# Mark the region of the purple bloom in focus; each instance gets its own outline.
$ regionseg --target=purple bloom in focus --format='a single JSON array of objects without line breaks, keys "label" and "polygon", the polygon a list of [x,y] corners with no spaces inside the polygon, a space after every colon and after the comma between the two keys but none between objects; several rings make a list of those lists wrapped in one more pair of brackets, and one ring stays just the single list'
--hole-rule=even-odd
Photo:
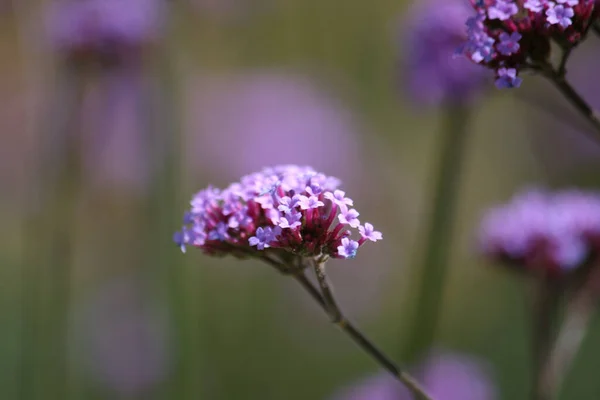
[{"label": "purple bloom in focus", "polygon": [[302,212],[293,211],[285,214],[285,216],[281,217],[278,226],[281,228],[288,228],[293,229],[298,227],[301,226]]},{"label": "purple bloom in focus", "polygon": [[495,82],[496,87],[500,89],[507,88],[519,87],[522,81],[522,79],[518,77],[516,69],[512,68],[499,68],[497,71],[497,78]]},{"label": "purple bloom in focus", "polygon": [[464,58],[455,56],[456,48],[467,39],[464,27],[465,21],[473,14],[466,1],[460,0],[428,0],[419,1],[406,20],[401,23],[401,35],[404,44],[401,57],[403,61],[404,82],[411,100],[424,105],[438,105],[447,101],[470,101],[478,94],[490,76],[488,72],[474,65]]},{"label": "purple bloom in focus", "polygon": [[339,221],[343,224],[347,224],[354,228],[358,228],[360,221],[358,220],[358,216],[360,215],[355,209],[351,209],[349,210],[342,210],[338,217]]},{"label": "purple bloom in focus", "polygon": [[[416,378],[420,380],[431,396],[437,400],[497,400],[497,395],[488,366],[476,359],[461,354],[443,353],[434,353],[414,369]],[[412,400],[412,395],[400,383],[387,373],[382,373],[366,379],[359,383],[343,390],[333,396],[331,400]]]},{"label": "purple bloom in focus", "polygon": [[[283,251],[307,257],[333,258],[350,258],[355,256],[357,250],[365,241],[365,233],[373,240],[382,237],[369,223],[360,228],[363,238],[358,242],[348,238],[353,233],[346,228],[348,224],[352,228],[359,227],[358,213],[355,209],[338,208],[330,198],[335,198],[339,180],[319,173],[310,168],[291,165],[271,167],[243,177],[222,191],[210,187],[196,194],[191,203],[191,210],[185,220],[188,224],[175,237],[176,243],[184,250],[186,244],[201,248],[205,253],[213,255],[234,255],[239,257],[258,256],[257,251]],[[240,223],[230,223],[233,214]],[[267,191],[263,189],[274,185],[276,189]],[[337,197],[343,197],[344,193],[339,190]],[[319,194],[315,195],[317,187]],[[337,216],[339,223],[335,222]]]},{"label": "purple bloom in focus", "polygon": [[571,18],[574,16],[574,12],[572,8],[561,5],[556,5],[551,7],[546,11],[547,19],[548,23],[553,24],[558,24],[564,28],[565,28],[572,24]]},{"label": "purple bloom in focus", "polygon": [[353,204],[353,200],[349,198],[345,197],[345,192],[340,190],[336,190],[332,193],[326,193],[324,197],[329,200],[336,204],[344,209],[347,209],[347,206],[352,206]]},{"label": "purple bloom in focus", "polygon": [[569,191],[553,193],[547,193],[539,191],[528,191],[517,195],[506,205],[493,208],[485,215],[480,228],[480,242],[484,254],[494,259],[507,260],[528,270],[541,270],[553,275],[560,276],[582,265],[588,257],[598,251],[600,240],[600,194],[578,191]]},{"label": "purple bloom in focus", "polygon": [[497,47],[499,52],[504,55],[510,55],[517,52],[520,48],[519,41],[522,37],[518,32],[514,32],[510,34],[504,32],[499,35],[500,42]]},{"label": "purple bloom in focus", "polygon": [[547,5],[548,1],[549,0],[527,0],[524,4],[524,8],[532,12],[539,12],[543,10],[545,5]]},{"label": "purple bloom in focus", "polygon": [[506,20],[518,13],[518,8],[514,1],[510,0],[497,0],[494,6],[488,7],[488,15],[489,19]]},{"label": "purple bloom in focus", "polygon": [[363,226],[359,226],[358,228],[362,238],[367,239],[374,242],[380,240],[382,240],[382,233],[378,231],[375,231],[373,225],[369,223],[365,223],[365,225]]},{"label": "purple bloom in focus", "polygon": [[301,196],[300,195],[298,204],[302,210],[317,208],[325,205],[323,202],[319,200],[317,196],[312,195],[308,197],[306,196]]},{"label": "purple bloom in focus", "polygon": [[351,240],[347,238],[343,238],[341,241],[341,245],[339,246],[338,247],[338,253],[341,257],[348,258],[354,258],[356,255],[359,244],[358,242]]},{"label": "purple bloom in focus", "polygon": [[276,235],[280,233],[280,230],[275,230],[270,227],[264,228],[260,227],[256,229],[255,236],[249,238],[249,246],[256,246],[258,250],[262,250],[266,248],[270,247],[270,243],[276,239]]},{"label": "purple bloom in focus", "polygon": [[[539,60],[552,58],[552,42],[559,42],[563,48],[573,48],[586,37],[589,28],[598,14],[596,7],[599,2],[592,0],[563,0],[559,2],[539,0],[518,1],[514,0],[471,1],[476,17],[466,18],[468,38],[463,45],[458,47],[458,52],[480,65],[495,70],[498,77],[495,84],[499,88],[519,87],[520,80],[515,77],[520,71],[530,68],[532,62],[535,66]],[[511,37],[516,34],[528,38],[519,44],[518,39]],[[569,4],[577,4],[574,9]]]}]

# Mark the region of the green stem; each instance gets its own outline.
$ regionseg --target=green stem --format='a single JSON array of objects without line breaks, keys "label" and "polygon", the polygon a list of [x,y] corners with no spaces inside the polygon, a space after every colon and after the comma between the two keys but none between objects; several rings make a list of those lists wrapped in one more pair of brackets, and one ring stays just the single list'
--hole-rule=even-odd
[{"label": "green stem", "polygon": [[327,314],[332,318],[332,322],[351,338],[355,343],[382,367],[399,381],[407,387],[417,400],[434,400],[431,396],[427,394],[425,390],[415,378],[405,371],[397,366],[390,358],[377,347],[356,327],[345,317],[333,298],[331,286],[328,282],[322,266],[318,268],[318,280],[320,284],[321,292],[309,281],[303,271],[297,272],[293,276],[308,293]]},{"label": "green stem", "polygon": [[[74,220],[75,201],[79,189],[80,155],[78,131],[82,90],[82,83],[77,75],[70,71],[60,71],[56,90],[46,104],[43,129],[41,136],[40,154],[36,160],[34,181],[37,192],[34,199],[41,204],[33,205],[34,210],[28,210],[25,232],[26,249],[23,259],[22,294],[22,307],[21,368],[19,376],[19,399],[37,399],[38,379],[44,382],[44,396],[65,399],[68,394],[67,330],[71,272],[71,230]],[[40,329],[44,329],[43,337],[49,343],[41,343]],[[39,371],[39,367],[47,367],[47,371]],[[47,388],[53,389],[49,394]]]},{"label": "green stem", "polygon": [[559,398],[563,382],[575,359],[588,332],[590,323],[595,312],[600,298],[600,268],[593,268],[590,273],[585,284],[574,295],[567,307],[565,319],[561,326],[553,346],[549,348],[546,360],[540,373],[540,386],[542,391],[549,394],[546,398]]},{"label": "green stem", "polygon": [[544,381],[545,369],[548,362],[549,354],[555,339],[555,334],[558,323],[558,311],[560,296],[560,288],[555,284],[544,277],[540,277],[540,279],[535,282],[538,286],[533,311],[532,344],[531,342],[533,367],[532,374],[532,400],[550,400],[552,397],[552,393]]},{"label": "green stem", "polygon": [[414,301],[415,307],[411,316],[410,332],[405,353],[409,361],[413,361],[430,348],[434,339],[439,318],[446,274],[451,246],[451,237],[458,194],[460,190],[460,177],[467,141],[467,127],[469,112],[466,106],[459,104],[447,106],[444,111],[444,118],[440,154],[435,175],[430,207],[431,212],[425,240],[425,253],[417,271],[420,275],[418,291]]}]

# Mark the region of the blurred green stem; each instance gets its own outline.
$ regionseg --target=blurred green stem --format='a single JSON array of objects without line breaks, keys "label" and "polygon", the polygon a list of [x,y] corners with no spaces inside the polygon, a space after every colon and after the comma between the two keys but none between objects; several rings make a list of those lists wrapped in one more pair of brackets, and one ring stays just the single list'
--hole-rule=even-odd
[{"label": "blurred green stem", "polygon": [[535,281],[537,288],[534,301],[533,314],[532,340],[531,344],[533,369],[531,374],[532,378],[532,400],[550,400],[552,397],[552,393],[544,382],[544,370],[548,364],[549,354],[553,344],[557,327],[558,310],[561,292],[560,288],[556,283],[540,275],[540,279]]},{"label": "blurred green stem", "polygon": [[[345,317],[335,301],[331,285],[328,280],[323,263],[314,262],[313,267],[319,283],[320,290],[311,283],[306,276],[303,269],[297,271],[293,273],[294,277],[309,294],[331,318],[332,322],[351,338],[359,347],[369,355],[382,367],[407,387],[417,400],[434,400],[426,392],[424,388],[409,374],[400,368],[386,355],[378,348],[357,328],[349,321]],[[281,271],[286,267],[275,267]]]},{"label": "blurred green stem", "polygon": [[[25,253],[23,258],[22,295],[22,306],[21,367],[19,381],[19,399],[37,399],[37,379],[43,379],[44,383],[52,381],[52,392],[48,392],[44,386],[44,397],[66,399],[68,395],[68,363],[67,332],[71,271],[71,231],[73,227],[76,197],[79,189],[80,155],[78,128],[82,90],[82,83],[77,75],[70,71],[63,71],[57,76],[58,82],[53,97],[48,99],[42,120],[44,131],[40,136],[41,143],[33,178],[36,183],[35,203],[27,218],[25,232]],[[43,338],[49,342],[42,345],[38,329],[44,328]],[[42,365],[50,369],[44,371],[37,370]]]},{"label": "blurred green stem", "polygon": [[430,348],[433,342],[440,314],[442,298],[451,245],[453,222],[457,200],[460,189],[460,176],[467,142],[469,111],[468,106],[458,104],[447,104],[444,111],[440,153],[434,178],[434,186],[429,207],[430,214],[425,241],[425,253],[421,262],[416,270],[419,275],[418,282],[418,291],[415,296],[415,300],[410,303],[415,305],[411,315],[410,331],[404,354],[408,361],[414,361]]},{"label": "blurred green stem", "polygon": [[572,365],[574,359],[577,355],[588,330],[591,321],[595,313],[600,297],[600,269],[595,266],[591,271],[585,283],[574,295],[567,305],[566,315],[553,346],[549,351],[546,362],[540,372],[540,391],[548,393],[547,397],[538,398],[559,399],[562,384]]}]

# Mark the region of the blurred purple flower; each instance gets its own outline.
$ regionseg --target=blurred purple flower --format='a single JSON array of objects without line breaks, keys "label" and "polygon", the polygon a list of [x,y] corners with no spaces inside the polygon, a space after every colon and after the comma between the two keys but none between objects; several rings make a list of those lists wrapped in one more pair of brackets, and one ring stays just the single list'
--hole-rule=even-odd
[{"label": "blurred purple flower", "polygon": [[[416,377],[428,390],[432,397],[438,400],[496,400],[497,395],[488,365],[474,358],[460,354],[446,353],[434,353],[416,368]],[[344,389],[332,398],[333,400],[412,400],[410,393],[390,375],[382,373],[366,379],[354,386]]]},{"label": "blurred purple flower", "polygon": [[73,60],[91,59],[111,63],[122,60],[134,54],[144,46],[152,43],[158,38],[162,30],[162,19],[165,15],[164,2],[160,0],[70,0],[66,1],[56,1],[51,4],[47,12],[47,27],[51,43],[55,49]]},{"label": "blurred purple flower", "polygon": [[333,98],[322,91],[315,83],[303,76],[271,72],[245,74],[202,79],[196,84],[189,84],[191,97],[187,103],[191,105],[188,132],[193,133],[190,139],[188,159],[193,163],[193,169],[222,175],[229,180],[235,179],[248,171],[257,170],[268,164],[289,164],[310,165],[319,170],[326,170],[352,183],[358,181],[363,175],[363,156],[354,116]]},{"label": "blurred purple flower", "polygon": [[408,92],[409,98],[417,103],[425,105],[439,105],[445,102],[456,101],[469,102],[480,92],[486,81],[491,78],[489,72],[464,58],[456,56],[456,49],[466,40],[465,21],[474,14],[467,1],[463,0],[427,0],[418,2],[401,23],[401,37],[403,45],[401,57],[404,65],[404,84]]},{"label": "blurred purple flower", "polygon": [[122,396],[129,398],[145,394],[166,378],[169,367],[169,355],[167,345],[167,334],[165,320],[148,299],[144,299],[139,288],[130,281],[122,280],[104,288],[84,304],[77,317],[75,328],[75,338],[79,341],[78,356],[94,379]]},{"label": "blurred purple flower", "polygon": [[542,270],[549,274],[559,276],[582,265],[593,252],[598,250],[600,242],[600,193],[572,190],[553,193],[548,193],[537,190],[529,190],[518,194],[507,204],[493,208],[487,212],[482,221],[479,238],[483,252],[491,258],[506,260],[530,270]]}]

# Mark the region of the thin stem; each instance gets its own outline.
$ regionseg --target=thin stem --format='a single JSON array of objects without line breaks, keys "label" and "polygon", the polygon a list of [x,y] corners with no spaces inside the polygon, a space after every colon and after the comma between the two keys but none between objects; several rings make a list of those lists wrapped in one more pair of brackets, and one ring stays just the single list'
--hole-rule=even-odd
[{"label": "thin stem", "polygon": [[595,134],[585,131],[593,139],[600,144],[600,120],[597,113],[592,108],[566,79],[563,74],[561,75],[551,67],[545,69],[545,75],[557,88],[565,97],[578,111],[582,116],[586,118],[596,131]]},{"label": "thin stem", "polygon": [[554,342],[559,295],[558,288],[553,283],[543,278],[534,282],[538,285],[534,307],[534,323],[532,331],[532,356],[533,360],[532,383],[532,400],[550,400],[553,394],[546,389],[548,389],[544,383],[544,368],[547,363],[550,351]]},{"label": "thin stem", "polygon": [[[336,325],[352,339],[356,344],[376,361],[380,365],[406,386],[418,400],[434,400],[426,392],[424,388],[409,374],[400,368],[387,356],[379,349],[357,328],[349,321],[345,317],[333,298],[330,284],[320,285],[321,292],[309,281],[303,271],[297,271],[293,276],[329,316],[335,315],[335,319],[332,317],[332,322]],[[319,267],[320,271],[318,275],[319,282],[327,282],[327,277],[323,268]]]},{"label": "thin stem", "polygon": [[568,371],[570,369],[574,359],[577,355],[588,330],[590,322],[594,314],[600,295],[600,269],[593,268],[586,283],[581,289],[577,291],[567,307],[567,313],[554,345],[548,357],[548,361],[545,365],[545,369],[542,371],[541,382],[547,392],[554,394],[555,398],[559,397],[561,387]]},{"label": "thin stem", "polygon": [[434,178],[434,184],[430,207],[431,215],[428,223],[425,241],[425,253],[418,267],[420,278],[417,295],[414,302],[415,306],[411,316],[412,320],[410,333],[405,351],[409,361],[414,360],[430,347],[433,341],[439,318],[449,255],[452,243],[451,237],[457,198],[460,191],[460,177],[467,140],[467,126],[469,113],[468,108],[460,105],[449,105],[445,108],[440,153]]}]

